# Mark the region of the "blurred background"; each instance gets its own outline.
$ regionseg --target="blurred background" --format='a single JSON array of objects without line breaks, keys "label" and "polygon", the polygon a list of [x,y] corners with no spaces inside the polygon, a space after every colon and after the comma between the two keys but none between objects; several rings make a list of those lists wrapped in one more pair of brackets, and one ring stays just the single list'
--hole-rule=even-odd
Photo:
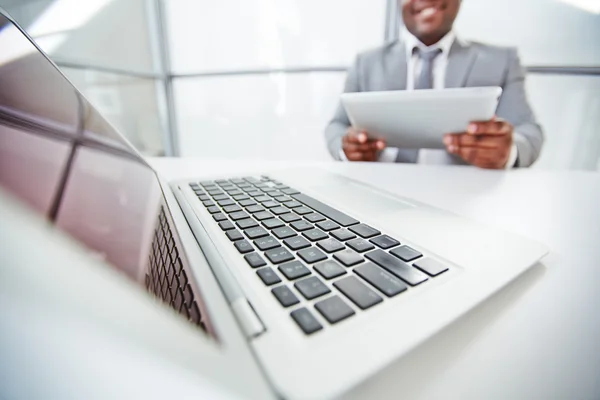
[{"label": "blurred background", "polygon": [[[401,25],[395,0],[0,0],[0,5],[19,22],[104,116],[147,156],[186,156],[280,160],[330,160],[323,138],[323,131],[337,104],[348,67],[358,52],[397,38]],[[546,144],[535,168],[558,169],[600,170],[600,0],[466,0],[455,28],[462,38],[501,45],[517,46],[528,73],[527,87],[530,101],[546,133]]]}]

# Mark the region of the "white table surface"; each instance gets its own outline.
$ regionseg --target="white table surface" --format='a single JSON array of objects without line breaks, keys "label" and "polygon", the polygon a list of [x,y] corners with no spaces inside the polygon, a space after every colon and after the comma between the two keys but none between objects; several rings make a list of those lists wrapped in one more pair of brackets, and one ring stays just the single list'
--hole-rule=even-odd
[{"label": "white table surface", "polygon": [[[551,249],[551,254],[519,279],[417,349],[348,393],[347,398],[356,399],[391,398],[426,399],[600,399],[600,174],[591,172],[566,172],[531,170],[503,171],[484,171],[469,167],[334,163],[327,166],[379,187],[542,242]],[[226,177],[242,170],[246,175],[290,166],[283,162],[237,161],[194,159],[152,159],[151,163],[169,180],[210,176],[220,172]]]}]

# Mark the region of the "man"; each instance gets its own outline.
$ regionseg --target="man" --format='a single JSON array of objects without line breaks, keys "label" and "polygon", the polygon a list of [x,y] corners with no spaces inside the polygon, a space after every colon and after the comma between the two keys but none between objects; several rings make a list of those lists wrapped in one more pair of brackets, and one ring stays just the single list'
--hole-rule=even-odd
[{"label": "man", "polygon": [[481,168],[498,169],[531,166],[538,157],[543,143],[543,133],[528,104],[524,84],[524,74],[516,50],[473,43],[468,43],[457,38],[452,28],[460,7],[460,0],[398,0],[405,27],[398,41],[359,55],[348,74],[345,92],[433,89],[461,87],[500,86],[503,90],[495,118],[490,121],[474,122],[465,127],[465,133],[448,133],[443,140],[447,150],[388,149],[383,141],[370,139],[367,132],[357,132],[351,126],[341,103],[325,132],[328,148],[333,157],[339,160],[360,161],[378,161],[416,163],[470,164]]}]

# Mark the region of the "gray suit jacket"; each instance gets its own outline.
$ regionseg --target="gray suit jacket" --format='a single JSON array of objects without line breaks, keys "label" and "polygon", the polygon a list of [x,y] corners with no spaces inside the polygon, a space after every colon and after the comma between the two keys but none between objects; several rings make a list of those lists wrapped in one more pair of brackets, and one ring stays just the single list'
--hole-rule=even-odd
[{"label": "gray suit jacket", "polygon": [[[514,139],[518,152],[516,167],[527,167],[533,164],[539,156],[544,138],[542,130],[538,124],[528,103],[524,86],[525,74],[515,49],[490,46],[478,43],[463,44],[456,40],[450,51],[446,75],[445,88],[493,86],[499,86],[504,89],[497,111],[497,116],[506,120],[514,126]],[[344,92],[354,92],[397,90],[406,90],[407,64],[405,46],[401,41],[397,41],[359,55],[348,73]],[[335,159],[340,159],[341,139],[350,124],[343,106],[339,103],[333,119],[326,128],[325,135],[329,151]],[[400,149],[397,162],[415,163],[418,159],[418,150],[410,149]],[[458,157],[446,155],[447,162],[455,164],[465,164]]]}]

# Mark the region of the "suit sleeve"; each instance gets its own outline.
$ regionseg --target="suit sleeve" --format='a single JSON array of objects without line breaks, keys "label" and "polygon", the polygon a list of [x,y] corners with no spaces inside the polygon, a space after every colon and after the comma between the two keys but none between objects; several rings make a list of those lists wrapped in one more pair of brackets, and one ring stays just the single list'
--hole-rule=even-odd
[{"label": "suit sleeve", "polygon": [[497,112],[498,117],[505,119],[513,125],[514,129],[514,134],[513,139],[517,149],[517,159],[514,167],[530,167],[538,158],[542,148],[544,140],[544,135],[541,127],[537,122],[528,102],[525,87],[525,72],[521,64],[517,51],[514,49],[509,49],[508,66],[502,95],[499,104]]},{"label": "suit sleeve", "polygon": [[[333,158],[337,160],[341,160],[342,138],[345,134],[349,126],[351,125],[343,106],[340,101],[337,107],[333,118],[329,123],[325,130],[325,137],[328,149]],[[344,89],[344,93],[356,92],[360,92],[359,81],[359,66],[360,60],[358,56],[353,65],[348,71]]]}]

